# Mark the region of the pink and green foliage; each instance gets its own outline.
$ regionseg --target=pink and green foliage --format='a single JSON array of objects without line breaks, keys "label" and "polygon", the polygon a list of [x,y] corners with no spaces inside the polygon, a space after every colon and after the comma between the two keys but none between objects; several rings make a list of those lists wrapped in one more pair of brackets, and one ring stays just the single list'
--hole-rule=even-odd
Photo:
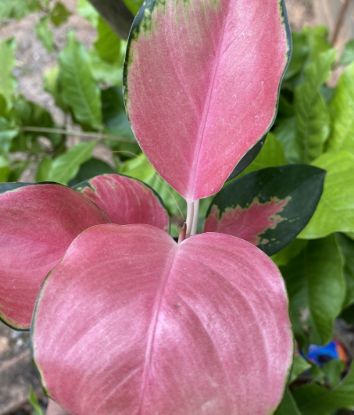
[{"label": "pink and green foliage", "polygon": [[78,193],[61,185],[49,184],[23,186],[0,195],[0,244],[1,248],[0,265],[0,315],[9,325],[22,329],[29,328],[32,316],[35,300],[38,294],[40,285],[48,273],[59,261],[74,238],[85,229],[93,225],[107,222],[107,216],[87,199]]},{"label": "pink and green foliage", "polygon": [[97,176],[86,183],[80,186],[80,191],[107,214],[112,223],[121,224],[139,223],[144,224],[149,224],[168,231],[169,220],[167,212],[151,189],[141,182],[127,177],[115,174],[106,174]]},{"label": "pink and green foliage", "polygon": [[276,267],[267,256],[246,241],[226,235],[213,233],[193,236],[178,244],[164,232],[148,225],[99,225],[84,232],[73,241],[60,264],[52,271],[43,288],[37,306],[33,329],[34,355],[44,383],[51,396],[71,414],[169,414],[188,415],[205,414],[250,415],[271,413],[278,404],[283,392],[285,378],[292,356],[292,338],[287,310],[287,301],[283,281]]},{"label": "pink and green foliage", "polygon": [[316,208],[322,194],[325,176],[325,171],[316,167],[304,165],[289,165],[280,167],[262,169],[251,173],[239,179],[231,181],[219,192],[212,202],[205,222],[204,231],[209,232],[220,232],[236,236],[255,244],[269,255],[273,255],[293,240],[307,224]]},{"label": "pink and green foliage", "polygon": [[285,207],[290,202],[290,197],[280,200],[275,197],[270,200],[263,203],[256,197],[246,209],[239,206],[225,210],[221,217],[219,209],[216,205],[213,206],[206,221],[205,228],[205,232],[219,232],[237,236],[256,245],[268,244],[267,240],[262,239],[261,235],[269,229],[274,229],[285,219],[281,214]]},{"label": "pink and green foliage", "polygon": [[186,199],[195,200],[209,196],[219,191],[235,166],[269,129],[275,116],[279,85],[288,61],[289,47],[286,24],[280,0],[210,0],[168,1],[149,1],[139,14],[132,31],[126,66],[126,103],[133,129],[142,148],[158,172]]},{"label": "pink and green foliage", "polygon": [[[220,190],[237,163],[258,151],[257,144],[274,119],[279,86],[288,58],[289,47],[286,18],[281,0],[164,0],[148,3],[141,9],[132,29],[125,71],[127,107],[137,138],[156,169],[188,201],[187,218],[177,243],[168,234],[168,216],[153,192],[141,183],[125,177],[110,175],[98,176],[78,188],[79,192],[53,184],[30,186],[3,193],[0,197],[0,237],[5,247],[0,262],[0,312],[8,322],[19,327],[27,327],[31,318],[34,301],[45,275],[49,273],[38,296],[32,327],[34,357],[49,395],[71,415],[267,415],[273,413],[281,399],[292,357],[292,342],[286,294],[282,277],[274,264],[259,248],[236,236],[213,232],[196,235],[199,199],[213,194]],[[243,182],[242,200],[249,203],[250,213],[241,215],[245,205],[234,203],[231,218],[254,230],[252,235],[240,234],[255,243],[259,235],[286,225],[274,246],[288,243],[305,224],[315,208],[322,190],[323,172],[314,168],[310,171],[293,167],[303,177],[282,182],[276,193],[271,186],[257,194],[257,185],[267,182],[268,172],[260,172],[253,186],[247,186],[250,175],[225,187],[214,200],[212,210],[227,208],[229,190]],[[298,197],[315,188],[308,207],[289,220],[282,219],[300,203]],[[207,230],[224,231],[218,222],[213,230],[208,217]],[[281,171],[272,171],[272,184]],[[295,231],[286,233],[295,222]]]},{"label": "pink and green foliage", "polygon": [[[74,238],[85,229],[94,225],[111,222],[120,224],[139,223],[150,224],[166,230],[168,226],[168,214],[150,188],[138,181],[124,176],[114,175],[103,175],[97,177],[82,189],[82,194],[64,186],[53,184],[25,185],[21,187],[13,186],[0,186],[5,192],[0,195],[0,241],[2,248],[2,254],[0,260],[0,317],[10,325],[20,329],[28,329],[30,325],[35,301],[41,284],[48,273],[59,261]],[[114,209],[118,214],[112,214]]]}]

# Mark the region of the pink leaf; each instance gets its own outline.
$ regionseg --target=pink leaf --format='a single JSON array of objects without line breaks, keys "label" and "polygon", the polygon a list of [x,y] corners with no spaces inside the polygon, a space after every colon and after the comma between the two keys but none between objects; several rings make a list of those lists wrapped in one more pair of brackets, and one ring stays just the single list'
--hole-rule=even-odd
[{"label": "pink leaf", "polygon": [[61,185],[48,184],[31,185],[7,192],[0,195],[0,244],[1,248],[0,263],[0,317],[11,326],[21,329],[29,328],[35,301],[41,284],[47,274],[59,261],[74,238],[83,230],[92,225],[108,222],[104,214],[88,200],[78,193]]},{"label": "pink leaf", "polygon": [[159,228],[167,230],[169,225],[169,218],[165,209],[158,198],[151,189],[141,182],[128,177],[115,174],[104,174],[96,177],[90,180],[87,186],[82,189],[82,193],[103,210],[105,211],[113,223],[120,224],[127,224],[136,223],[153,225]]},{"label": "pink leaf", "polygon": [[71,414],[80,415],[263,415],[272,413],[280,401],[292,355],[292,338],[288,315],[286,295],[281,275],[269,258],[256,247],[243,240],[227,235],[210,233],[194,236],[177,245],[165,232],[147,225],[99,225],[84,232],[72,243],[63,260],[50,275],[43,287],[37,306],[33,329],[34,355],[44,383],[50,395]]},{"label": "pink leaf", "polygon": [[291,196],[280,200],[275,197],[268,201],[263,203],[256,197],[250,205],[244,208],[237,206],[227,209],[221,213],[216,205],[213,206],[205,222],[205,232],[218,232],[233,235],[246,240],[251,243],[257,245],[267,244],[267,240],[262,236],[268,229],[275,229],[284,219],[281,214],[291,199]]},{"label": "pink leaf", "polygon": [[144,9],[139,13],[132,31],[126,63],[126,92],[127,108],[134,131],[141,146],[156,169],[186,199],[193,200],[209,196],[219,191],[235,166],[266,132],[270,127],[275,116],[279,85],[288,60],[289,44],[284,6],[282,0],[196,0],[190,1],[171,0],[167,1],[148,1]]}]

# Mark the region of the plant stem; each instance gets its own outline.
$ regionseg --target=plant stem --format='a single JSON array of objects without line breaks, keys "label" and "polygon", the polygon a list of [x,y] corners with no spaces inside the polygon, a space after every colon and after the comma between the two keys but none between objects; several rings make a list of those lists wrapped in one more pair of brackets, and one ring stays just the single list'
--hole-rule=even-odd
[{"label": "plant stem", "polygon": [[187,201],[187,207],[186,228],[186,237],[192,236],[192,235],[196,234],[198,221],[199,211],[199,200],[192,201],[188,200]]},{"label": "plant stem", "polygon": [[199,216],[199,200],[197,200],[193,202],[195,203],[194,204],[193,219],[191,231],[191,235],[195,235],[197,233],[197,229]]},{"label": "plant stem", "polygon": [[340,31],[341,31],[346,15],[347,12],[350,5],[351,0],[344,0],[344,1],[339,11],[335,25],[332,40],[330,44],[335,45],[338,39]]},{"label": "plant stem", "polygon": [[63,129],[53,128],[36,127],[28,126],[20,129],[25,132],[29,132],[53,134],[58,134],[69,135],[86,138],[91,138],[99,140],[108,139],[115,139],[122,142],[130,142],[132,141],[119,136],[109,134],[95,133],[86,132]]}]

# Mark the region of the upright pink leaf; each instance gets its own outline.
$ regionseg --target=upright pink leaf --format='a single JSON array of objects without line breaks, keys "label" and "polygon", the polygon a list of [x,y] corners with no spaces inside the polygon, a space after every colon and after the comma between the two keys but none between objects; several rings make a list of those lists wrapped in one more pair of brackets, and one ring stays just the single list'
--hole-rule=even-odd
[{"label": "upright pink leaf", "polygon": [[156,169],[185,199],[194,200],[212,195],[219,190],[236,165],[270,127],[275,116],[279,85],[288,60],[289,50],[288,31],[283,0],[175,0],[157,1],[149,0],[139,14],[132,29],[126,63],[126,102],[133,129],[141,146]]},{"label": "upright pink leaf", "polygon": [[82,193],[108,214],[112,223],[121,224],[127,224],[136,223],[153,225],[159,228],[167,230],[169,225],[169,218],[165,209],[158,198],[150,188],[140,181],[124,176],[116,174],[105,174],[97,176],[89,181],[86,186],[81,189]]},{"label": "upright pink leaf", "polygon": [[165,232],[147,225],[116,226],[111,224],[95,226],[82,233],[71,245],[62,261],[50,275],[43,287],[37,306],[33,328],[34,356],[49,394],[71,414],[80,415],[263,415],[272,413],[280,401],[292,354],[292,340],[287,308],[287,299],[281,275],[269,258],[257,248],[245,241],[229,235],[210,233],[194,236],[177,245]]},{"label": "upright pink leaf", "polygon": [[11,326],[21,329],[29,328],[31,321],[35,300],[38,294],[40,285],[48,273],[59,261],[74,238],[83,230],[91,226],[109,221],[101,210],[80,194],[64,186],[52,184],[41,184],[23,187],[4,193],[0,195],[0,245],[1,249],[0,262],[0,317]]}]

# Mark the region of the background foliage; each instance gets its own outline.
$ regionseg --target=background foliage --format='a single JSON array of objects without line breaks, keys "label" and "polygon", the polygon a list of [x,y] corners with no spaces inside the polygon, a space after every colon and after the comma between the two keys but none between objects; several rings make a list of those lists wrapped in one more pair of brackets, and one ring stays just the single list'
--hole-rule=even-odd
[{"label": "background foliage", "polygon": [[[327,29],[315,26],[293,34],[293,56],[282,86],[277,119],[260,153],[247,169],[247,173],[261,168],[296,163],[307,163],[327,170],[324,192],[318,208],[310,222],[294,242],[273,258],[280,267],[286,282],[290,301],[290,312],[296,341],[294,362],[284,400],[277,415],[307,414],[324,415],[352,413],[347,411],[354,408],[354,368],[339,361],[331,361],[319,367],[304,358],[310,344],[324,345],[334,338],[342,337],[338,325],[350,331],[354,320],[354,43],[349,42],[342,56],[329,44]],[[66,22],[71,13],[61,1],[38,0],[2,0],[0,4],[0,20],[20,19],[33,11],[42,14],[34,30],[48,52],[55,56],[56,64],[46,72],[43,81],[44,88],[53,98],[57,107],[65,114],[65,123],[60,124],[47,109],[25,98],[17,86],[18,80],[14,77],[16,44],[13,39],[0,40],[0,182],[16,181],[28,176],[29,171],[35,181],[52,181],[73,185],[83,180],[105,172],[119,172],[145,181],[159,193],[173,217],[173,234],[184,221],[185,208],[181,199],[157,174],[137,146],[124,110],[122,95],[122,68],[126,44],[86,0],[78,0],[78,12],[84,16],[96,30],[96,39],[89,49],[78,41],[74,32],[68,33],[65,48],[58,48],[52,31]],[[137,12],[140,3],[135,0],[126,0],[125,6],[132,14]],[[210,202],[206,199],[202,204],[200,225]],[[109,162],[101,157],[103,147],[109,150]],[[81,141],[73,143],[72,136],[81,137]]]}]

